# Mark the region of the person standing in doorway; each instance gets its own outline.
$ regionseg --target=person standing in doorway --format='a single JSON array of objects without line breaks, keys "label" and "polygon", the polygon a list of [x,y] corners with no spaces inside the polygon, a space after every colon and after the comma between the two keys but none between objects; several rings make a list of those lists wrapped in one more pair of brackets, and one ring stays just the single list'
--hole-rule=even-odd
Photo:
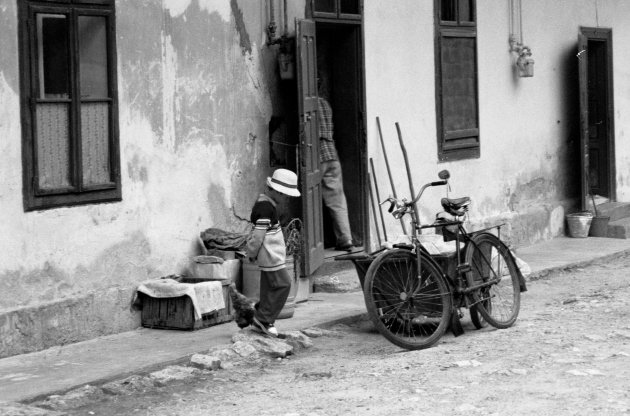
[{"label": "person standing in doorway", "polygon": [[275,321],[283,308],[289,295],[291,286],[291,278],[285,267],[286,259],[286,247],[279,219],[277,207],[286,196],[297,197],[301,196],[297,186],[297,175],[292,171],[285,169],[276,169],[272,176],[267,178],[267,187],[264,194],[260,194],[251,211],[250,220],[252,224],[252,230],[247,240],[247,254],[251,262],[256,262],[261,271],[259,300],[256,304],[252,325],[254,329],[267,335],[274,337],[278,337],[278,332],[274,325]]},{"label": "person standing in doorway", "polygon": [[333,221],[333,228],[336,240],[336,249],[350,251],[354,248],[348,214],[347,203],[343,187],[342,171],[334,141],[334,129],[332,108],[328,100],[328,90],[326,81],[318,74],[318,114],[319,136],[319,156],[322,173],[322,195],[324,203],[329,210]]}]

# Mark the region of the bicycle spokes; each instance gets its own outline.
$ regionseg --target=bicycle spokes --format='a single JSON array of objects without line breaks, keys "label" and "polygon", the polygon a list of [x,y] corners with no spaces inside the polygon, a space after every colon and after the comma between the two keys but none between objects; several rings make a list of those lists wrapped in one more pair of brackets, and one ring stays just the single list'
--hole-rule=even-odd
[{"label": "bicycle spokes", "polygon": [[371,302],[367,304],[373,306],[374,317],[381,328],[392,338],[407,348],[421,348],[425,341],[444,329],[443,319],[448,319],[448,309],[446,308],[450,294],[445,291],[445,286],[438,283],[436,279],[436,269],[423,266],[421,275],[417,275],[416,256],[406,250],[396,256],[390,256],[384,261],[380,262],[376,268],[371,267],[369,283],[366,287],[366,298],[368,295]]},{"label": "bicycle spokes", "polygon": [[505,328],[511,326],[516,319],[520,308],[520,288],[516,271],[516,266],[508,248],[494,235],[487,233],[481,233],[472,237],[466,253],[466,260],[472,268],[467,274],[468,287],[475,288],[471,293],[475,309],[492,325],[499,328]]}]

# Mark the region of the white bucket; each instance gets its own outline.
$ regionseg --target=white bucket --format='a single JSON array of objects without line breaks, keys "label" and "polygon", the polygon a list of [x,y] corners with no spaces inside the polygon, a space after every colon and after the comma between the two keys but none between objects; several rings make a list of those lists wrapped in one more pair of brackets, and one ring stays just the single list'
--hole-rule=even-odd
[{"label": "white bucket", "polygon": [[584,238],[588,237],[589,231],[593,217],[592,213],[588,212],[579,212],[581,213],[567,214],[566,218],[569,230],[569,236],[575,238]]}]

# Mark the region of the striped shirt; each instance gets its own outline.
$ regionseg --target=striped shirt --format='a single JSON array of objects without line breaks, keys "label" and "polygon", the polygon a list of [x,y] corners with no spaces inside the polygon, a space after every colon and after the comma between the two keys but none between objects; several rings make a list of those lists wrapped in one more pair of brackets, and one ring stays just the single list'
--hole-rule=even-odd
[{"label": "striped shirt", "polygon": [[334,142],[334,129],[332,113],[332,109],[327,100],[322,97],[319,97],[318,102],[319,142],[319,155],[320,163],[334,160],[338,160],[338,158]]}]

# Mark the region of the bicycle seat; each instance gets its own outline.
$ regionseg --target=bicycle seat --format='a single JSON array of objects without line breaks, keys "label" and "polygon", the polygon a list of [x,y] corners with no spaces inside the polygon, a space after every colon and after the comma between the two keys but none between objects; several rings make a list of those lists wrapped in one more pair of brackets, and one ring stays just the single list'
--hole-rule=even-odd
[{"label": "bicycle seat", "polygon": [[464,197],[460,198],[453,199],[447,198],[441,198],[441,204],[445,211],[454,216],[462,216],[466,213],[471,202],[470,197]]}]

